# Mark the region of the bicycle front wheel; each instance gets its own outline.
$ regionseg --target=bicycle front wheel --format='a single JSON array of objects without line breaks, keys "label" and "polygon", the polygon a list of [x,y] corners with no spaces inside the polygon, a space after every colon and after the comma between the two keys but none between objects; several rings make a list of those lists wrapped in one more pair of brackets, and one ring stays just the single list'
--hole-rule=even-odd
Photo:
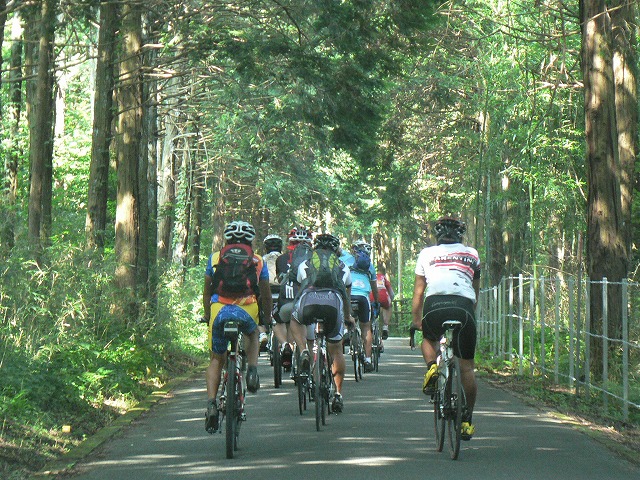
[{"label": "bicycle front wheel", "polygon": [[237,379],[236,362],[230,354],[227,365],[227,376],[225,408],[226,428],[226,457],[230,459],[233,458],[237,440],[236,436],[238,417],[239,413],[237,407]]},{"label": "bicycle front wheel", "polygon": [[274,372],[274,388],[279,388],[282,382],[282,367],[280,345],[276,336],[273,334],[271,343],[272,353],[272,360]]},{"label": "bicycle front wheel", "polygon": [[463,391],[461,379],[460,367],[458,359],[454,357],[449,365],[449,377],[448,381],[449,385],[448,391],[449,395],[448,400],[450,404],[449,413],[447,421],[448,425],[448,431],[449,449],[451,458],[455,460],[459,455],[461,436],[462,411],[463,395]]}]

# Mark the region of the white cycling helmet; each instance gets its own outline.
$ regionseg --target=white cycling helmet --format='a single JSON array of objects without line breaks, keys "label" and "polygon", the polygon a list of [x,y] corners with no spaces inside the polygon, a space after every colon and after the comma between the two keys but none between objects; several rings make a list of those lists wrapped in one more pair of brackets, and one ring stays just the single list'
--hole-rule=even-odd
[{"label": "white cycling helmet", "polygon": [[242,221],[233,221],[226,225],[224,232],[224,237],[226,241],[231,241],[233,240],[247,243],[251,243],[256,236],[256,232],[254,227],[250,223]]},{"label": "white cycling helmet", "polygon": [[371,254],[372,250],[372,246],[367,242],[363,240],[358,240],[354,242],[352,246],[352,250],[364,250],[366,253]]},{"label": "white cycling helmet", "polygon": [[312,241],[312,232],[305,227],[299,226],[301,227],[295,227],[290,231],[288,235],[288,239],[289,243],[305,242],[311,245]]}]

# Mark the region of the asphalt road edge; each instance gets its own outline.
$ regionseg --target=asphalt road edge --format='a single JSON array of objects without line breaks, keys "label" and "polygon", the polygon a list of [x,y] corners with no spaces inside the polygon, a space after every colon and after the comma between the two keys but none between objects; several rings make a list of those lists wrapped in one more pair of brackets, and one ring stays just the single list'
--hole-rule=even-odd
[{"label": "asphalt road edge", "polygon": [[135,406],[108,425],[102,428],[60,457],[50,461],[40,470],[32,475],[32,479],[57,476],[69,471],[80,461],[86,458],[96,449],[102,445],[123,429],[149,410],[161,400],[168,397],[171,391],[186,381],[204,375],[203,371],[207,364],[195,368],[184,374],[170,380],[161,388],[152,392]]}]

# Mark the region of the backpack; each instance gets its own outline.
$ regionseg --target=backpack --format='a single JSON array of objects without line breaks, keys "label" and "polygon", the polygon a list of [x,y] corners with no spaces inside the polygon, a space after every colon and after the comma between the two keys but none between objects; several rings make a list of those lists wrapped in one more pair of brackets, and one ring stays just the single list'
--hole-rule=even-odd
[{"label": "backpack", "polygon": [[369,272],[371,261],[370,255],[364,250],[357,250],[354,255],[354,263],[352,267],[353,270],[357,270],[363,272]]},{"label": "backpack", "polygon": [[258,296],[258,282],[253,250],[250,245],[242,244],[230,244],[223,247],[220,252],[218,264],[216,265],[212,281],[214,292],[224,297],[237,298],[253,295]]},{"label": "backpack", "polygon": [[297,282],[297,275],[300,264],[301,264],[312,256],[313,250],[311,246],[305,242],[300,242],[294,249],[290,254],[289,268],[288,273],[288,280],[293,282]]},{"label": "backpack", "polygon": [[269,279],[270,285],[279,285],[278,278],[276,274],[276,261],[280,253],[278,252],[270,252],[262,257],[264,262],[267,266],[269,273]]},{"label": "backpack", "polygon": [[315,249],[307,263],[307,277],[302,286],[301,291],[308,287],[337,289],[345,300],[347,297],[346,292],[346,288],[343,281],[343,265],[336,254],[328,250],[320,249]]}]

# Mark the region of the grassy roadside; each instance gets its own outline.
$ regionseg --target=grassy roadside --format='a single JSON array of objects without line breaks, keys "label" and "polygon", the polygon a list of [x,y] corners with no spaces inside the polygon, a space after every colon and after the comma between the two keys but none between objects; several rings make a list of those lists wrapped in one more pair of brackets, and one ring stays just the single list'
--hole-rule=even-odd
[{"label": "grassy roadside", "polygon": [[142,305],[139,318],[135,323],[123,321],[117,314],[119,297],[113,286],[111,273],[116,269],[107,258],[96,259],[78,251],[52,255],[46,267],[35,268],[31,263],[20,260],[17,254],[3,266],[0,290],[0,479],[21,480],[30,477],[52,461],[63,457],[97,432],[114,425],[128,412],[139,410],[172,380],[192,371],[206,360],[205,348],[206,328],[196,323],[201,299],[201,270],[197,268],[187,272],[166,272],[158,286],[156,307],[153,315],[146,313],[149,305]]}]

